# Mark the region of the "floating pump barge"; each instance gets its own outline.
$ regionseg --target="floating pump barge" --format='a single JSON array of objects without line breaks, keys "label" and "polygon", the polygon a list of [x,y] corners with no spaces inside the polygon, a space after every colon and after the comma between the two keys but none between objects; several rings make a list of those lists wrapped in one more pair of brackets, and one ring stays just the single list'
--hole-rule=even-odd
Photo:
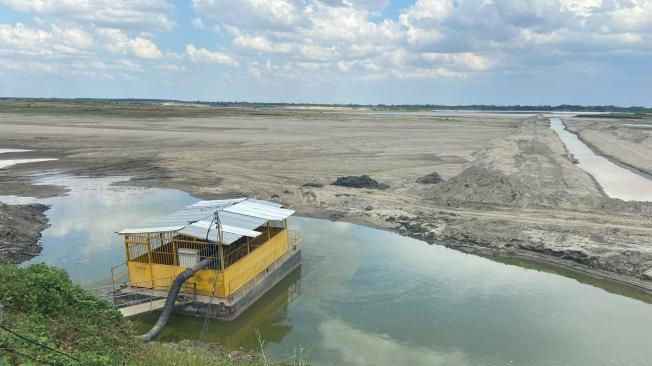
[{"label": "floating pump barge", "polygon": [[226,320],[233,320],[276,284],[300,266],[299,236],[297,231],[288,229],[287,218],[295,212],[277,203],[249,198],[201,201],[168,216],[140,227],[124,229],[118,233],[123,236],[126,262],[112,269],[113,287],[111,298],[125,316],[129,316],[163,308],[171,289],[177,291],[172,285],[176,277],[189,268],[203,267],[182,283],[176,295],[173,313],[208,317]]}]

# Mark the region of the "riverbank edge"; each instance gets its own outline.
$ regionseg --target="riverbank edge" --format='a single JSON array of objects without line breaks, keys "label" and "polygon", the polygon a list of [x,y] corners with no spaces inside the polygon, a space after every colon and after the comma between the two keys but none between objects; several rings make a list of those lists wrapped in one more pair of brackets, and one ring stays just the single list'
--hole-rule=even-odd
[{"label": "riverbank edge", "polygon": [[641,175],[649,179],[652,179],[652,170],[647,170],[641,167],[635,166],[624,162],[611,154],[607,153],[601,149],[597,146],[591,143],[582,136],[580,131],[571,128],[566,124],[564,123],[566,130],[571,133],[577,136],[580,141],[586,145],[596,154],[604,157],[613,163],[631,171],[636,174]]},{"label": "riverbank edge", "polygon": [[430,244],[439,244],[465,253],[489,257],[519,259],[535,263],[549,265],[562,269],[568,270],[600,280],[606,280],[618,284],[627,286],[640,291],[644,294],[652,296],[652,281],[646,281],[636,277],[597,269],[590,267],[574,261],[568,260],[554,256],[518,248],[511,248],[507,250],[493,249],[487,248],[468,242],[458,242],[453,239],[445,239],[443,243],[430,242],[426,241]]},{"label": "riverbank edge", "polygon": [[[449,237],[430,238],[418,230],[409,230],[402,226],[397,226],[387,221],[377,220],[367,220],[363,217],[358,216],[354,217],[344,214],[341,218],[333,219],[333,210],[313,208],[309,209],[296,208],[298,215],[303,217],[346,222],[389,232],[419,240],[430,245],[439,245],[468,254],[478,255],[490,258],[508,258],[519,259],[535,263],[550,265],[557,268],[569,270],[579,274],[586,275],[599,280],[605,280],[639,290],[643,294],[652,296],[652,281],[646,281],[636,277],[598,269],[570,260],[547,254],[514,247],[506,249],[488,248],[471,240],[464,241]],[[35,244],[40,247],[39,241],[43,230],[49,227],[48,219],[43,215],[44,223]],[[128,180],[126,184],[138,187],[150,188],[157,187],[157,185],[140,186],[138,180]],[[23,253],[23,260],[15,263],[25,262],[39,254]],[[192,195],[191,192],[187,192],[181,187],[174,188]],[[45,211],[50,207],[43,205]],[[13,206],[30,206],[28,205],[9,205]],[[200,199],[204,197],[192,196]],[[63,193],[64,197],[68,193]]]},{"label": "riverbank edge", "polygon": [[332,220],[327,212],[308,212],[297,210],[297,216],[310,218],[344,222],[368,227],[393,233],[421,241],[429,245],[440,245],[467,254],[478,255],[489,259],[496,258],[518,259],[527,261],[532,263],[549,265],[561,269],[569,270],[576,273],[586,275],[594,279],[605,280],[637,290],[642,294],[652,296],[652,281],[648,281],[632,276],[596,269],[571,260],[564,259],[556,256],[518,248],[501,249],[495,248],[488,248],[472,241],[463,241],[448,237],[440,237],[433,239],[428,237],[418,230],[406,230],[401,226],[389,226],[390,222],[368,221],[360,217],[343,217],[338,220]]},{"label": "riverbank edge", "polygon": [[[578,161],[568,148],[568,146],[562,141],[560,136],[555,132],[555,134],[559,140],[562,144],[567,158],[575,165],[577,165]],[[595,186],[605,198],[610,198],[604,189],[604,188],[591,173],[585,172],[590,177],[593,182]],[[568,129],[567,124],[560,118],[558,118],[563,126],[564,130],[572,134],[577,135],[579,140],[579,135]],[[551,124],[552,124],[551,117],[547,117]],[[588,145],[587,145],[590,149],[592,148]],[[596,153],[596,151],[593,152]]]},{"label": "riverbank edge", "polygon": [[29,260],[39,254],[42,249],[40,242],[43,231],[50,226],[49,221],[45,213],[51,207],[48,205],[37,203],[17,205],[12,205],[0,203],[0,264],[19,264]]}]

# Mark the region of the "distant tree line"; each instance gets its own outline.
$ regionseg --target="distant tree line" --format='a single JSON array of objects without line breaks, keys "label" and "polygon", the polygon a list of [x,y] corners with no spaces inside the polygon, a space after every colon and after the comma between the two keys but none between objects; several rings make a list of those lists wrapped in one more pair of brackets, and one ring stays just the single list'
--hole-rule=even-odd
[{"label": "distant tree line", "polygon": [[161,99],[113,99],[91,98],[0,98],[0,100],[34,102],[93,103],[118,104],[159,104],[164,103],[187,104],[197,104],[220,107],[276,108],[289,107],[317,107],[362,108],[377,110],[416,111],[445,110],[468,111],[523,111],[562,112],[566,111],[581,112],[600,112],[639,113],[652,113],[652,107],[632,106],[627,107],[610,105],[576,105],[572,104],[550,105],[497,105],[491,104],[455,105],[429,104],[338,104],[316,103],[276,103],[209,101],[188,101]]}]

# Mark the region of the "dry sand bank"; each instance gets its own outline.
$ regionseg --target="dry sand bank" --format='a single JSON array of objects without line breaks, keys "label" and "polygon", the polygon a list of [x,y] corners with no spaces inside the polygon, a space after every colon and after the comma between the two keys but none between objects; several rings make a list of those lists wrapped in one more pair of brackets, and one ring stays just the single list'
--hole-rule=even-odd
[{"label": "dry sand bank", "polygon": [[652,118],[646,119],[623,119],[609,120],[589,118],[570,118],[565,120],[567,129],[577,134],[583,141],[602,154],[646,173],[652,176]]},{"label": "dry sand bank", "polygon": [[[199,118],[134,118],[95,116],[70,117],[11,114],[0,114],[0,144],[51,152],[62,159],[47,164],[13,167],[0,173],[0,194],[15,194],[16,190],[29,191],[22,174],[45,166],[71,173],[94,175],[129,175],[135,177],[129,184],[178,188],[203,198],[211,198],[246,194],[286,202],[304,215],[346,220],[393,230],[431,242],[442,242],[462,250],[542,260],[612,278],[644,288],[651,289],[652,249],[651,211],[649,204],[629,203],[605,198],[592,178],[573,165],[562,144],[542,117],[522,121],[522,117],[481,115],[458,117],[445,117],[297,112],[285,110],[266,114],[258,110],[252,112]],[[351,188],[330,185],[338,176],[367,174],[390,187],[382,190]],[[416,178],[437,171],[447,181],[434,185],[416,183]],[[305,187],[308,182],[321,183],[324,187]]]}]

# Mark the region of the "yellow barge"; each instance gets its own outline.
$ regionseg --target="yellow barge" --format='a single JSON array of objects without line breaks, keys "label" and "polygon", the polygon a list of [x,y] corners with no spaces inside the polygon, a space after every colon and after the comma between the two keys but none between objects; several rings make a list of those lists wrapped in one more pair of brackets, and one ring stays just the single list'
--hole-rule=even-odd
[{"label": "yellow barge", "polygon": [[202,267],[180,286],[173,313],[205,316],[227,320],[234,319],[277,283],[300,266],[299,236],[297,231],[288,229],[288,218],[295,212],[277,203],[250,198],[201,201],[163,218],[139,227],[124,229],[118,233],[124,238],[126,262],[112,270],[114,287],[112,299],[126,317],[162,308],[175,278],[189,268]]}]

